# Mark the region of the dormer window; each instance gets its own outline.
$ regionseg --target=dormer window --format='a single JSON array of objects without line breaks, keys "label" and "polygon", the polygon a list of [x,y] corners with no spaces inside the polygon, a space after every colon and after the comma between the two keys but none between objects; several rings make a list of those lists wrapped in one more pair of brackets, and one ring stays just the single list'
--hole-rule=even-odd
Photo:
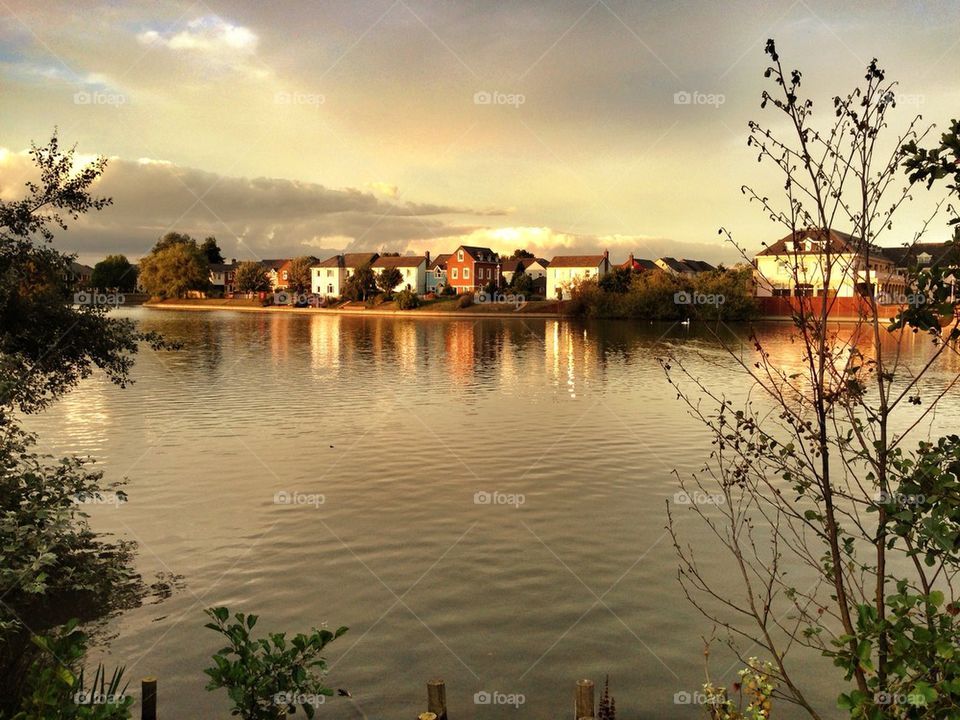
[{"label": "dormer window", "polygon": [[917,255],[917,265],[927,265],[931,263],[932,257],[929,253],[924,252]]}]

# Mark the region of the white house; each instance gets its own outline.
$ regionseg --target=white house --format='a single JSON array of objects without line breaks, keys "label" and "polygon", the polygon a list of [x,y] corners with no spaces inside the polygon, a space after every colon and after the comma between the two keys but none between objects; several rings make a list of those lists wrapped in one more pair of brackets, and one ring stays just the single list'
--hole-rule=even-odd
[{"label": "white house", "polygon": [[340,297],[343,293],[347,278],[354,273],[356,269],[366,264],[372,264],[378,257],[378,253],[347,253],[329,258],[311,267],[311,290],[313,294],[329,297]]},{"label": "white house", "polygon": [[602,255],[557,256],[552,259],[546,269],[546,298],[551,299],[569,299],[571,289],[576,282],[594,278],[598,279],[610,271],[609,253],[605,250]]},{"label": "white house", "polygon": [[385,269],[396,268],[401,272],[402,280],[393,288],[394,292],[408,289],[419,295],[425,293],[426,283],[426,269],[429,259],[425,256],[382,256],[377,258],[372,267],[376,274]]},{"label": "white house", "polygon": [[907,278],[897,270],[894,260],[887,256],[884,249],[868,245],[859,238],[833,229],[828,235],[824,230],[811,229],[796,231],[772,244],[757,254],[754,261],[755,268],[756,292],[757,296],[820,296],[851,297],[869,295],[899,297],[905,292]]}]

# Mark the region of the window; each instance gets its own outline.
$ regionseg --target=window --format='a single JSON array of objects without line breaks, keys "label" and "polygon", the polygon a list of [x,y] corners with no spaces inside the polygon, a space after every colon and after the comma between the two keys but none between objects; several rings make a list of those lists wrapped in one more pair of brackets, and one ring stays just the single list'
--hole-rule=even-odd
[{"label": "window", "polygon": [[464,268],[463,271],[463,279],[466,280],[470,278],[470,269],[468,268]]},{"label": "window", "polygon": [[326,272],[326,277],[331,278],[329,277],[333,277],[333,270],[331,269],[327,269]]},{"label": "window", "polygon": [[439,267],[435,270],[435,275],[437,278],[441,278],[442,277],[441,270]]},{"label": "window", "polygon": [[463,262],[464,258],[464,252],[460,249],[457,254],[458,263],[459,262]]},{"label": "window", "polygon": [[333,290],[333,286],[332,284],[328,284],[327,287],[327,293],[328,295],[332,295],[334,291]]},{"label": "window", "polygon": [[451,277],[454,281],[458,279],[458,269],[456,268],[452,268],[451,271]]},{"label": "window", "polygon": [[928,265],[931,261],[932,257],[929,253],[924,252],[917,255],[917,265]]},{"label": "window", "polygon": [[282,274],[282,278],[283,280],[287,280],[288,278],[288,273],[287,271],[283,271]]},{"label": "window", "polygon": [[813,286],[808,284],[798,284],[795,289],[795,295],[798,297],[809,297],[813,296]]}]

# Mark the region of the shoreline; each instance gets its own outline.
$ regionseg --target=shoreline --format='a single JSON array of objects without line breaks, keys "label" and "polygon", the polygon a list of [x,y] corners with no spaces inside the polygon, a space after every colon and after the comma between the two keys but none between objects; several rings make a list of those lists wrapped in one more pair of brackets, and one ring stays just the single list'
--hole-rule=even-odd
[{"label": "shoreline", "polygon": [[405,318],[409,317],[450,318],[472,320],[485,318],[520,319],[524,318],[565,320],[578,319],[573,316],[557,313],[535,312],[491,312],[404,310],[352,309],[341,308],[333,309],[312,307],[298,308],[287,306],[242,306],[215,304],[146,303],[142,307],[161,310],[224,311],[337,315],[389,317]]}]

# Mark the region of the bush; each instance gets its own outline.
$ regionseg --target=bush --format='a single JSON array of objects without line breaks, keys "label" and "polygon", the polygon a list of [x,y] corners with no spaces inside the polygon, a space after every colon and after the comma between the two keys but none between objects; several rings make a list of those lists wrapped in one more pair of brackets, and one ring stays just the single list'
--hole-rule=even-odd
[{"label": "bush", "polygon": [[441,293],[442,295],[451,297],[457,295],[456,291],[452,285],[447,284],[443,286]]},{"label": "bush", "polygon": [[395,294],[394,299],[399,310],[411,310],[419,307],[421,303],[420,299],[415,293],[410,290],[405,289]]},{"label": "bush", "polygon": [[206,690],[226,689],[233,704],[231,714],[247,720],[274,720],[296,712],[297,704],[311,719],[322,697],[334,694],[321,682],[327,663],[320,654],[328,644],[345,633],[348,629],[342,626],[334,633],[313,628],[309,634],[298,634],[287,642],[285,633],[272,633],[266,638],[253,639],[249,634],[259,620],[257,615],[234,614],[235,622],[229,622],[229,610],[225,607],[213,607],[205,611],[213,621],[204,626],[223,635],[230,643],[211,657],[215,665],[203,671],[211,678]]},{"label": "bush", "polygon": [[469,307],[474,304],[474,296],[470,293],[466,293],[459,296],[456,302],[455,308],[460,309],[464,309]]}]

